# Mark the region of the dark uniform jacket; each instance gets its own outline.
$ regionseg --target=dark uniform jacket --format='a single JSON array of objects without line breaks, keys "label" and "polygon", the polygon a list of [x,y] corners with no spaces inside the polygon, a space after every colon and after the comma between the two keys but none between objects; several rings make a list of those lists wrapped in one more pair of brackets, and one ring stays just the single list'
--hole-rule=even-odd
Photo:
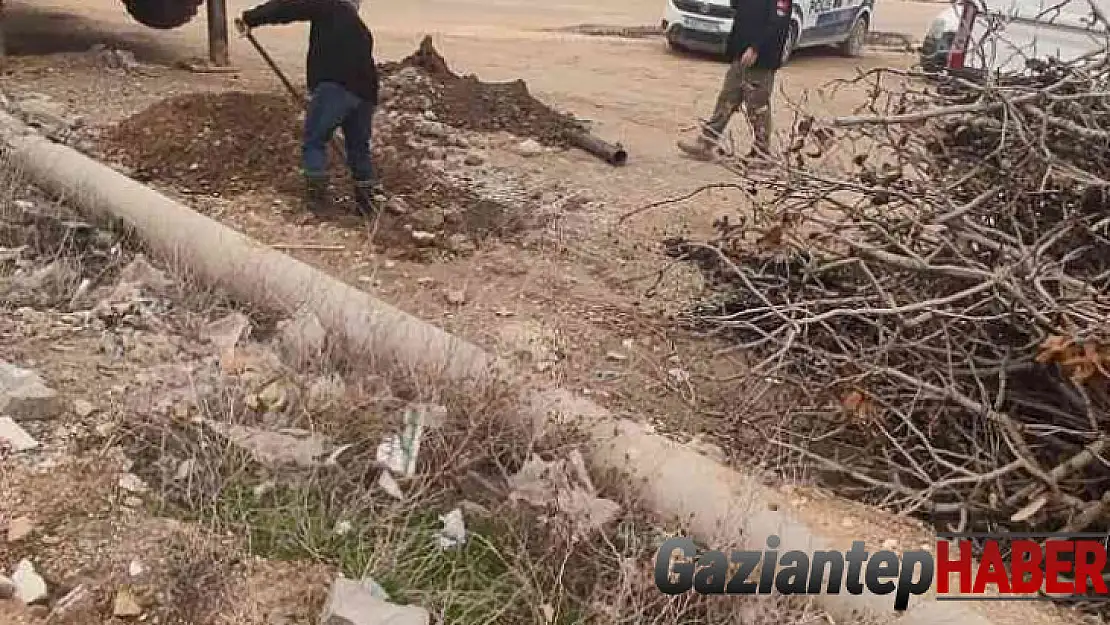
[{"label": "dark uniform jacket", "polygon": [[727,53],[730,59],[735,59],[741,56],[747,48],[754,47],[757,52],[756,66],[764,69],[773,70],[780,68],[783,51],[789,32],[791,9],[791,0],[731,0],[731,5],[735,12],[732,28],[728,40]]},{"label": "dark uniform jacket", "polygon": [[307,62],[307,82],[310,91],[322,82],[336,82],[361,99],[376,105],[378,101],[379,79],[373,55],[373,37],[352,4],[344,0],[271,0],[243,13],[243,20],[250,28],[268,24],[280,24],[298,21],[311,21],[311,26]]}]

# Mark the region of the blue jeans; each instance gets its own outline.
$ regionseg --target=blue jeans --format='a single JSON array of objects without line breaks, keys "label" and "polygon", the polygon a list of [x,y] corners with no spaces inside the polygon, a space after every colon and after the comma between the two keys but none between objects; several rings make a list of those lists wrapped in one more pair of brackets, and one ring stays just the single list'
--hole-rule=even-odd
[{"label": "blue jeans", "polygon": [[309,177],[325,177],[327,173],[327,154],[328,144],[337,128],[341,127],[344,135],[348,167],[356,181],[371,181],[374,175],[371,157],[370,146],[374,105],[356,96],[336,82],[322,82],[312,92],[305,120],[302,149],[302,166],[304,174]]}]

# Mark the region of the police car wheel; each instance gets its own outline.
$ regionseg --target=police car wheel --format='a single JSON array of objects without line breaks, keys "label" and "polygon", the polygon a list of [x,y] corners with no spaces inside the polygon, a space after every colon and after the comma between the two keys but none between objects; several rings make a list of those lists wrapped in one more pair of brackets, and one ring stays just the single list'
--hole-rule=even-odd
[{"label": "police car wheel", "polygon": [[857,20],[853,26],[849,36],[843,43],[841,47],[842,51],[846,56],[853,57],[857,57],[862,55],[866,39],[868,28],[867,19],[862,17]]}]

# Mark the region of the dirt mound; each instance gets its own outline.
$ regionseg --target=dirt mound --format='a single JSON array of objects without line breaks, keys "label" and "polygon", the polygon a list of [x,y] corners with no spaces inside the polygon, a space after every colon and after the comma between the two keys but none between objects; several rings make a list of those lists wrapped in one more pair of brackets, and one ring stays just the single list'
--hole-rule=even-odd
[{"label": "dirt mound", "polygon": [[[107,156],[130,167],[136,180],[161,182],[190,192],[229,195],[261,190],[272,190],[282,194],[299,195],[303,185],[299,169],[302,111],[286,98],[264,93],[226,92],[211,94],[187,94],[158,102],[103,133],[101,145]],[[411,142],[411,123],[405,123],[374,136],[374,165],[389,195],[401,197],[411,211],[394,219],[389,217],[382,235],[392,240],[408,240],[408,229],[466,235],[475,241],[487,235],[505,235],[524,227],[508,206],[485,199],[430,170],[425,164],[426,148]],[[328,159],[337,198],[342,198],[349,175],[342,160],[333,152]],[[391,227],[401,239],[390,236]]]},{"label": "dirt mound", "polygon": [[107,152],[133,169],[136,179],[173,184],[195,192],[230,194],[271,187],[284,192],[299,189],[300,119],[301,111],[286,98],[275,95],[237,92],[214,94],[188,94],[171,98],[155,104],[109,129],[102,137]]},{"label": "dirt mound", "polygon": [[579,123],[570,115],[558,112],[532,96],[523,80],[500,83],[481,82],[475,75],[460,76],[453,72],[433,45],[430,37],[425,37],[415,53],[398,63],[382,64],[382,73],[389,77],[407,68],[415,68],[423,71],[431,80],[427,83],[416,81],[401,81],[398,105],[402,108],[419,112],[430,109],[437,118],[456,128],[482,132],[506,131],[518,136],[533,138],[550,146],[567,147],[566,133],[580,128]]}]

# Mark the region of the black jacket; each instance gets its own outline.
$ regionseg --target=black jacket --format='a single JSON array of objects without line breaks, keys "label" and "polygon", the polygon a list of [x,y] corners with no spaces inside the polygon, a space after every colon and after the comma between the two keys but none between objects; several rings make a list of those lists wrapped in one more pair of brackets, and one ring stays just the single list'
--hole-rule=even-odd
[{"label": "black jacket", "polygon": [[378,100],[379,80],[373,54],[373,36],[360,18],[354,6],[345,0],[271,0],[243,13],[243,22],[252,27],[269,24],[280,24],[298,21],[311,21],[311,27],[307,63],[307,82],[310,91],[322,82],[335,82],[362,99],[376,105]]},{"label": "black jacket", "polygon": [[754,47],[757,52],[756,66],[771,70],[780,68],[783,51],[789,31],[791,11],[791,0],[731,0],[731,5],[735,12],[732,28],[728,40],[727,55],[732,59],[739,58],[748,47]]}]

